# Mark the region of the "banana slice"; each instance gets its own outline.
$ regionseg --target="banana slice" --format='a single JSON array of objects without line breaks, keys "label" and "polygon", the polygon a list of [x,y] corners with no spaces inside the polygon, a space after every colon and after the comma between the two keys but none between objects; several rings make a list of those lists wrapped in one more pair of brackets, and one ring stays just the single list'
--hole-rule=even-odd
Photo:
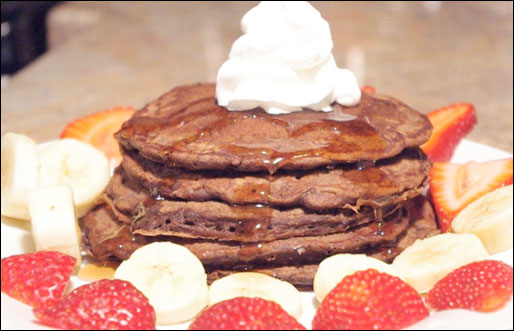
[{"label": "banana slice", "polygon": [[182,246],[168,242],[156,242],[137,249],[128,260],[122,262],[115,272],[115,278],[129,281],[147,297],[150,303],[155,308],[157,324],[162,325],[180,323],[191,319],[207,305],[208,299],[208,290],[206,274],[203,266],[199,259],[186,248]]},{"label": "banana slice", "polygon": [[27,205],[27,192],[37,186],[38,163],[37,155],[36,143],[30,138],[21,134],[7,133],[1,137],[1,215],[30,221],[30,217]]},{"label": "banana slice", "polygon": [[72,189],[76,210],[79,217],[83,216],[92,206],[97,198],[102,192],[106,186],[110,178],[109,162],[103,153],[92,146],[86,143],[73,139],[62,139],[51,143],[39,151],[38,155],[40,163],[39,178],[39,186],[48,186],[62,184],[69,185]]},{"label": "banana slice", "polygon": [[452,228],[455,233],[471,233],[477,236],[482,242],[489,254],[493,254],[498,253],[513,247],[513,185],[509,185],[486,194],[464,208],[452,222]]},{"label": "banana slice", "polygon": [[36,188],[28,192],[27,200],[31,220],[32,234],[37,250],[46,250],[57,251],[75,257],[77,260],[76,267],[80,264],[81,259],[80,248],[80,233],[74,209],[73,197],[70,188],[64,185],[53,186]]},{"label": "banana slice", "polygon": [[363,254],[338,254],[327,258],[321,262],[315,275],[313,287],[315,295],[318,301],[322,302],[326,295],[345,277],[361,270],[372,269],[401,278],[399,272],[395,270],[393,266],[375,258],[370,257]]},{"label": "banana slice", "polygon": [[400,273],[405,281],[420,293],[427,293],[436,283],[450,272],[459,267],[477,261],[487,259],[489,255],[479,239],[475,235],[469,234],[461,234],[445,233],[417,241],[396,257],[393,263],[393,267]]},{"label": "banana slice", "polygon": [[230,275],[217,280],[212,283],[209,290],[209,305],[213,305],[219,302],[238,297],[257,297],[278,303],[282,308],[292,316],[299,319],[302,313],[302,301],[300,293],[292,284],[285,282],[264,274],[252,272],[243,272]]}]

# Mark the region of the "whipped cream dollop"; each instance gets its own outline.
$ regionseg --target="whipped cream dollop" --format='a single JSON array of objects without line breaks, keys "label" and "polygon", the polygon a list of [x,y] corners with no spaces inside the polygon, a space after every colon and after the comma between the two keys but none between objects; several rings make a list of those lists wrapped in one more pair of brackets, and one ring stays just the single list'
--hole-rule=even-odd
[{"label": "whipped cream dollop", "polygon": [[269,114],[281,114],[299,111],[305,108],[327,112],[332,110],[331,103],[336,102],[345,106],[352,106],[360,103],[361,93],[356,79],[351,71],[337,67],[332,52],[333,44],[328,23],[321,16],[319,12],[306,1],[263,1],[244,15],[241,22],[243,35],[234,42],[228,59],[219,69],[217,78],[216,95],[218,104],[234,111],[245,110],[261,107]]}]

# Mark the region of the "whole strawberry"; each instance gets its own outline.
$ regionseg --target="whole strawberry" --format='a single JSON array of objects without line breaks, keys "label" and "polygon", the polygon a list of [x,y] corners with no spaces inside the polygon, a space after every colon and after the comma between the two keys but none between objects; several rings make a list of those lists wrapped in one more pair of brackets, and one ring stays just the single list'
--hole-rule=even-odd
[{"label": "whole strawberry", "polygon": [[408,326],[427,317],[429,313],[418,293],[406,283],[399,278],[385,273],[381,273],[373,269],[359,271],[343,279],[325,298],[317,311],[312,323],[313,329],[320,330],[392,329],[400,329]]},{"label": "whole strawberry", "polygon": [[437,310],[442,310],[460,308],[486,312],[498,309],[505,305],[512,295],[513,291],[513,268],[503,262],[490,260],[474,262],[456,269],[440,280],[428,294],[425,301],[433,308]]},{"label": "whole strawberry", "polygon": [[16,255],[1,259],[1,291],[12,297],[36,308],[47,307],[53,305],[62,299],[64,291],[72,273],[76,260],[75,258],[58,252],[48,251],[39,251],[39,252]]},{"label": "whole strawberry", "polygon": [[189,327],[189,330],[305,330],[305,328],[294,318],[281,308],[277,303],[259,298],[253,298],[239,297],[232,299],[220,302],[212,306],[200,314]]},{"label": "whole strawberry", "polygon": [[122,280],[101,280],[77,288],[56,305],[45,309],[35,309],[34,312],[40,323],[62,329],[88,329],[105,330],[109,329],[130,330],[142,330],[155,329],[155,313],[147,298],[130,283]]}]

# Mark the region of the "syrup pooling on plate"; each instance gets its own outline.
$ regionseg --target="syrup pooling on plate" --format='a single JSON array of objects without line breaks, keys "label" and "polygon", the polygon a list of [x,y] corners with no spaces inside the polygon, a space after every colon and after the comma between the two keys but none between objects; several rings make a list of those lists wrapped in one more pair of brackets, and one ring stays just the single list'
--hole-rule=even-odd
[{"label": "syrup pooling on plate", "polygon": [[93,263],[89,263],[82,267],[79,271],[77,275],[78,278],[84,281],[91,281],[89,282],[96,281],[102,279],[110,279],[114,278],[114,273],[116,268],[118,267],[119,263],[109,262],[102,263],[98,262]]}]

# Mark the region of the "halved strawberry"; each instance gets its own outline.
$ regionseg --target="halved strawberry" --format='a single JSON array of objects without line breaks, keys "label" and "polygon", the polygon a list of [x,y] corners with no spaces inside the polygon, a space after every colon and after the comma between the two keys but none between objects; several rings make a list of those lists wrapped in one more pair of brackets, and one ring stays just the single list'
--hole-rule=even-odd
[{"label": "halved strawberry", "polygon": [[513,183],[513,158],[484,162],[471,162],[464,164],[455,164],[443,162],[435,162],[430,173],[430,191],[436,211],[441,230],[445,232],[449,229],[452,221],[457,214],[465,207],[472,202],[485,194],[505,185],[509,185]]},{"label": "halved strawberry", "polygon": [[473,105],[468,103],[460,103],[437,109],[427,114],[427,116],[432,124],[433,130],[430,140],[421,146],[421,147],[431,160],[437,162],[445,162],[450,160],[460,140],[469,133],[477,122],[475,110]]},{"label": "halved strawberry", "polygon": [[94,146],[104,152],[109,159],[114,159],[118,164],[121,160],[118,144],[114,138],[114,133],[118,131],[123,123],[130,118],[135,111],[132,107],[118,107],[92,114],[76,120],[65,127],[59,138],[72,138],[86,142]]},{"label": "halved strawberry", "polygon": [[52,306],[61,300],[65,289],[71,276],[76,260],[75,258],[58,252],[50,251],[40,251],[33,253],[29,253],[7,257],[1,260],[1,291],[12,297],[36,308]]},{"label": "halved strawberry", "polygon": [[426,302],[433,308],[437,310],[455,309],[460,308],[486,312],[496,310],[504,306],[509,300],[513,292],[513,267],[500,261],[488,260],[484,261],[474,262],[456,269],[435,284],[434,288],[429,292],[426,298]]}]

